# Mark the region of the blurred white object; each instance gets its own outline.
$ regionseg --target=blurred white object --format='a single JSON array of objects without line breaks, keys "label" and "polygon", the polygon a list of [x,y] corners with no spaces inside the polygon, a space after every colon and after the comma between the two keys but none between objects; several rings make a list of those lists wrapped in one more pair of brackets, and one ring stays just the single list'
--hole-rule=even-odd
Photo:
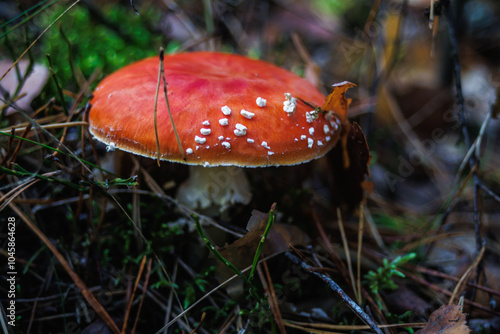
[{"label": "blurred white object", "polygon": [[496,91],[499,83],[494,81],[491,70],[485,66],[480,65],[476,65],[463,72],[465,73],[462,76],[462,89],[468,114],[477,124],[481,124],[486,116],[490,111],[493,105],[496,101]]},{"label": "blurred white object", "polygon": [[[14,103],[15,107],[8,107],[6,110],[6,115],[14,113],[17,109],[29,112],[31,111],[30,104],[33,99],[39,94],[47,82],[49,76],[49,72],[47,68],[40,64],[34,64],[31,72],[26,79],[18,95],[19,96],[26,94]],[[11,99],[13,98],[19,83],[18,77],[16,73],[16,68],[12,68],[8,74],[0,81],[0,97],[2,102],[1,105],[7,102],[5,99],[5,94],[8,93]],[[0,63],[0,77],[4,75],[13,64],[10,60],[2,60]],[[17,65],[22,79],[25,77],[29,62],[26,60],[22,60]]]}]

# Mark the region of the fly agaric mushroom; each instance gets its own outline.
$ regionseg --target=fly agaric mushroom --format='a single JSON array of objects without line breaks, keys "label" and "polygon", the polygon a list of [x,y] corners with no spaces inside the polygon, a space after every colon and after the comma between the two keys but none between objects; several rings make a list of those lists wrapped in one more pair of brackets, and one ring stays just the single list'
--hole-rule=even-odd
[{"label": "fly agaric mushroom", "polygon": [[[312,84],[292,73],[271,64],[237,55],[211,52],[192,52],[167,56],[164,60],[164,70],[168,88],[168,99],[173,120],[184,152],[180,150],[169,116],[165,99],[158,99],[157,120],[160,159],[191,165],[191,178],[179,188],[178,199],[192,208],[203,209],[216,205],[222,210],[235,203],[248,204],[251,198],[249,183],[240,167],[262,167],[299,164],[323,156],[334,146],[340,137],[340,127],[346,120],[346,114],[324,114],[316,110],[311,110],[311,105],[321,105],[326,99]],[[154,107],[159,65],[157,58],[148,58],[125,67],[108,76],[98,86],[93,95],[89,117],[90,131],[94,137],[111,147],[156,159],[158,152],[154,128]]]}]

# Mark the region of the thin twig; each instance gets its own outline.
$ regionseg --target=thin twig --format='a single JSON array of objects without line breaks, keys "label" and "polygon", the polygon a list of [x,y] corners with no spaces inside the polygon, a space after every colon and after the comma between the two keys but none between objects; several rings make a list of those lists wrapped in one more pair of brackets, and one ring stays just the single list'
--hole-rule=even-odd
[{"label": "thin twig", "polygon": [[[435,284],[428,282],[422,278],[418,276],[406,271],[402,271],[408,279],[410,279],[424,286],[427,290],[431,289],[440,293],[447,296],[451,296],[453,293]],[[478,303],[472,301],[466,298],[464,301],[465,304],[470,305],[480,310],[487,312],[496,316],[500,316],[500,312],[494,310],[486,307]]]},{"label": "thin twig", "polygon": [[458,169],[456,177],[454,183],[456,184],[465,167],[470,161],[471,157],[475,154],[476,158],[480,156],[480,151],[482,140],[486,132],[486,128],[491,120],[493,112],[493,108],[491,108],[485,119],[482,124],[478,135],[474,142],[472,143],[462,161]]},{"label": "thin twig", "polygon": [[[14,164],[17,158],[17,156],[20,150],[23,143],[23,140],[19,140],[18,144],[15,149],[11,156],[10,161],[9,159],[9,164]],[[25,138],[31,129],[32,124],[29,124],[21,136],[23,138]],[[11,133],[13,133],[12,130]]]},{"label": "thin twig", "polygon": [[[446,274],[442,272],[424,267],[411,264],[405,264],[404,267],[418,272],[432,276],[443,278],[457,283],[460,279],[456,277]],[[486,287],[482,285],[478,285],[471,282],[464,283],[469,286],[486,292],[500,297],[500,291],[494,290],[490,288]]]},{"label": "thin twig", "polygon": [[[154,334],[159,334],[166,330],[183,316],[185,316],[187,312],[191,311],[191,310],[205,299],[207,298],[216,291],[240,275],[236,274],[229,278],[225,281],[221,283],[216,287],[209,291],[203,296],[184,310],[179,314],[168,323],[156,332]],[[270,259],[284,252],[277,252],[279,253],[272,254],[266,257],[259,261],[259,263]],[[253,266],[249,266],[241,271],[243,273],[249,271]]]},{"label": "thin twig", "polygon": [[142,289],[143,291],[139,304],[135,320],[132,329],[131,333],[134,334],[138,323],[140,314],[144,300],[146,294],[147,288],[148,285],[151,272],[152,263],[152,259],[149,259],[144,284]]},{"label": "thin twig", "polygon": [[357,300],[358,304],[362,304],[362,300],[361,295],[362,297],[361,288],[361,257],[363,240],[364,230],[364,205],[363,201],[360,205],[359,219],[358,234],[358,238],[357,261],[357,296]]},{"label": "thin twig", "polygon": [[274,316],[274,319],[279,329],[281,334],[287,334],[284,326],[283,321],[279,307],[278,300],[277,300],[271,276],[266,262],[264,261],[261,266],[264,267],[265,276],[260,266],[257,266],[257,271],[265,292],[268,298],[269,306]]},{"label": "thin twig", "polygon": [[355,297],[355,299],[359,301],[360,297],[356,288],[354,276],[352,267],[352,263],[350,255],[350,251],[348,245],[347,239],[346,237],[341,214],[340,208],[337,208],[337,214],[338,224],[341,236],[347,263],[350,279],[350,283],[354,293]]},{"label": "thin twig", "polygon": [[135,13],[135,14],[140,15],[140,14],[136,8],[133,2],[133,0],[130,0],[130,4]]},{"label": "thin twig", "polygon": [[109,314],[99,302],[83,281],[72,268],[63,256],[49,239],[28,216],[15,205],[11,202],[9,206],[25,223],[37,236],[52,253],[62,266],[78,288],[83,296],[89,304],[109,327],[113,333],[118,334],[121,332]]},{"label": "thin twig", "polygon": [[70,10],[77,4],[81,1],[77,0],[72,4],[60,15],[49,25],[47,27],[28,47],[18,58],[6,72],[0,78],[0,82],[3,80],[6,75],[10,72],[12,68],[14,68],[17,64],[24,56],[45,33],[58,21]]},{"label": "thin twig", "polygon": [[348,271],[345,267],[344,263],[332,245],[320,221],[319,221],[315,210],[312,210],[312,215],[315,222],[316,227],[319,233],[321,239],[324,243],[324,246],[332,259],[335,263],[339,271],[341,272],[342,276],[346,283],[349,283]]},{"label": "thin twig", "polygon": [[455,299],[460,293],[462,291],[466,281],[467,281],[473,269],[477,267],[478,264],[483,258],[486,247],[484,246],[483,246],[480,253],[462,276],[456,286],[450,298],[448,305],[452,305],[453,304]]},{"label": "thin twig", "polygon": [[127,325],[130,313],[131,308],[134,300],[136,291],[144,268],[146,263],[146,256],[143,256],[143,257],[140,264],[139,271],[137,275],[133,290],[131,295],[129,299],[129,301],[124,319],[124,322],[122,328],[121,333],[124,334],[126,333]]},{"label": "thin twig", "polygon": [[[89,84],[94,81],[99,73],[99,71],[94,71],[89,80],[84,82],[78,94],[74,99],[71,109],[67,113],[66,122],[69,123],[73,117],[73,116],[77,114],[78,110],[78,106],[83,99],[88,89]],[[61,149],[62,147],[68,132],[68,127],[63,127],[63,132],[59,140],[58,139],[58,144],[57,149]],[[82,109],[84,114],[88,113],[91,107],[90,102]],[[61,104],[62,102],[64,107],[64,103],[63,96],[61,96]],[[52,157],[56,157],[57,152],[52,153]],[[65,112],[67,108],[63,108]],[[83,172],[83,165],[82,170]]]},{"label": "thin twig", "polygon": [[[44,128],[48,125],[50,129],[50,126],[54,124],[67,124],[65,123],[55,123],[61,121],[62,121],[67,118],[66,117],[63,113],[44,117],[36,119],[36,123],[41,127]],[[18,127],[14,127],[10,126],[0,129],[1,132],[4,132],[11,131],[13,128],[15,132],[19,132],[24,131],[27,125],[32,123],[28,121],[26,122],[21,123],[14,125]],[[37,116],[33,115],[32,118],[33,119]],[[46,125],[42,125],[40,124],[45,124],[43,123],[49,123]]]},{"label": "thin twig", "polygon": [[[164,323],[168,323],[171,315],[173,298],[175,290],[175,285],[177,278],[177,274],[179,261],[177,258],[174,264],[172,276],[172,282],[169,294],[166,313],[165,316]],[[163,334],[167,334],[167,329],[165,329],[163,333]]]},{"label": "thin twig", "polygon": [[168,98],[167,85],[164,69],[163,60],[164,62],[164,51],[162,47],[160,50],[161,68],[161,72],[163,80],[163,85],[165,98],[168,112],[172,126],[175,137],[182,157],[185,162],[186,160],[186,153],[185,153],[178,133],[173,119],[172,115]]},{"label": "thin twig", "polygon": [[52,61],[51,55],[50,54],[46,54],[47,60],[48,60],[50,73],[54,82],[56,87],[56,91],[59,96],[60,102],[63,109],[65,115],[68,116],[69,112],[66,104],[64,100],[64,95],[62,87],[56,75]]},{"label": "thin twig", "polygon": [[[160,165],[160,152],[159,139],[157,125],[157,112],[158,98],[159,90],[161,79],[161,73],[163,69],[163,48],[160,48],[160,60],[158,74],[157,84],[155,92],[154,113],[154,127],[156,144],[157,154],[157,163],[159,167]],[[133,7],[133,3],[131,1],[132,5]]]},{"label": "thin twig", "polygon": [[289,252],[285,252],[285,256],[289,259],[294,263],[301,266],[305,270],[309,272],[323,280],[331,289],[337,293],[346,304],[350,307],[353,312],[369,326],[372,331],[378,334],[383,334],[383,333],[374,321],[368,314],[364,312],[362,308],[358,305],[341,289],[339,285],[330,278],[324,274],[314,271],[312,267],[308,265],[297,257]]},{"label": "thin twig", "polygon": [[[443,7],[443,11],[447,21],[450,45],[450,54],[453,64],[453,68],[456,92],[456,96],[462,132],[466,146],[469,148],[472,146],[469,134],[469,130],[466,122],[465,109],[465,102],[462,89],[460,64],[458,54],[458,37],[455,28],[455,22],[451,11],[449,2],[444,2]],[[481,233],[481,221],[479,207],[481,183],[478,173],[479,160],[479,156],[475,154],[469,158],[469,164],[473,174],[474,185],[473,192],[473,220],[475,228],[475,235],[476,251],[479,253],[485,241]],[[474,281],[477,284],[482,272],[487,282],[486,275],[483,267],[484,263],[482,258],[477,265]],[[472,300],[475,294],[475,289],[472,290]]]},{"label": "thin twig", "polygon": [[495,193],[485,185],[483,184],[485,183],[480,182],[480,184],[481,188],[485,191],[497,201],[500,202],[500,197],[499,195]]},{"label": "thin twig", "polygon": [[434,4],[435,0],[431,0],[430,5],[429,23],[429,29],[433,29],[435,16],[434,13]]},{"label": "thin twig", "polygon": [[[307,331],[311,329],[335,330],[350,331],[359,331],[369,329],[369,327],[365,325],[341,325],[335,324],[313,323],[308,323],[289,320],[285,320],[285,325],[291,325],[304,326]],[[380,328],[395,328],[418,327],[423,327],[427,324],[423,322],[416,323],[403,323],[393,324],[379,325]],[[318,332],[321,333],[326,333],[324,332]]]},{"label": "thin twig", "polygon": [[14,199],[20,194],[33,185],[39,181],[41,180],[39,179],[35,179],[31,178],[21,184],[20,184],[13,189],[11,191],[4,195],[0,196],[0,212]]}]

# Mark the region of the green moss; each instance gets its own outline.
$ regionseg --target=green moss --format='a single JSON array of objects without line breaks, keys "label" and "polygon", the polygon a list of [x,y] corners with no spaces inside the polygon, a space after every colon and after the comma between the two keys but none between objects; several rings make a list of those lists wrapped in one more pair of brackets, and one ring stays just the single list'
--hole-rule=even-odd
[{"label": "green moss", "polygon": [[[140,16],[136,15],[129,6],[108,6],[99,8],[102,18],[97,14],[92,14],[87,7],[80,5],[71,10],[60,20],[59,24],[53,26],[42,39],[40,50],[44,53],[50,54],[53,60],[54,70],[61,81],[63,87],[71,89],[75,84],[77,75],[73,74],[71,67],[77,72],[81,72],[85,78],[89,78],[98,68],[104,75],[108,74],[134,61],[158,54],[159,47],[163,45],[162,34],[153,32],[148,26],[155,26],[160,18],[158,12],[152,10],[141,12]],[[46,27],[66,9],[64,6],[54,6],[37,17],[39,27]],[[176,48],[174,43],[169,49]]]}]

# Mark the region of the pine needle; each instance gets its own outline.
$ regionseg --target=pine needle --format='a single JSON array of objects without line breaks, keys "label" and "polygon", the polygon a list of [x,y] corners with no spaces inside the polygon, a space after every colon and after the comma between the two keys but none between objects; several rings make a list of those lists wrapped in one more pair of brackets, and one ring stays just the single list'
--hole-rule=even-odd
[{"label": "pine needle", "polygon": [[342,239],[345,253],[346,257],[346,261],[348,266],[348,269],[352,286],[356,301],[357,300],[359,300],[358,292],[355,286],[355,282],[354,277],[350,255],[347,241],[341,215],[340,208],[337,208],[337,213],[338,223],[341,234]]},{"label": "pine needle", "polygon": [[155,94],[154,113],[154,126],[156,143],[157,153],[157,163],[159,167],[160,165],[160,152],[159,141],[157,125],[157,110],[158,96],[161,78],[161,74],[163,70],[163,48],[160,48],[160,61],[158,74],[157,85]]},{"label": "pine needle", "polygon": [[77,0],[71,5],[60,15],[49,25],[47,27],[28,47],[18,58],[6,72],[0,77],[0,81],[2,81],[7,74],[11,71],[24,56],[45,33],[58,21],[70,10],[77,4],[81,1]]},{"label": "pine needle", "polygon": [[164,70],[163,68],[164,50],[163,48],[160,49],[161,67],[161,72],[163,77],[163,81],[165,98],[169,115],[172,126],[182,157],[185,162],[186,160],[186,156],[179,136],[172,116],[168,98],[167,91],[167,85]]},{"label": "pine needle", "polygon": [[155,135],[157,151],[157,163],[160,167],[160,150],[158,133],[157,124],[157,107],[159,88],[161,80],[163,79],[163,83],[164,93],[168,111],[169,116],[172,126],[183,160],[186,161],[186,156],[179,136],[172,116],[170,107],[168,99],[168,94],[166,81],[163,64],[164,60],[164,50],[161,46],[159,56],[160,60],[160,64],[159,68],[157,86],[155,95],[154,114],[154,123]]}]

